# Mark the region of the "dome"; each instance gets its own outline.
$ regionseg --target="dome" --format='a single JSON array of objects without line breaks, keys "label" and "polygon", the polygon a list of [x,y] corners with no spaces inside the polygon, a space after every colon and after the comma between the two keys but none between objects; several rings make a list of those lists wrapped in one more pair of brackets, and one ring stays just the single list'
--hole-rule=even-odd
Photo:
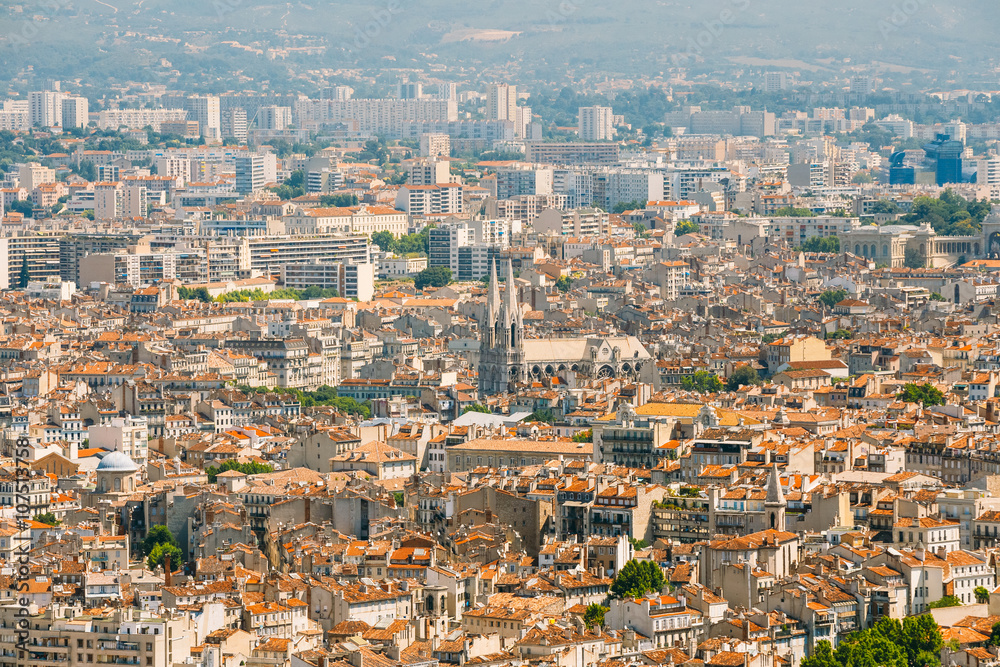
[{"label": "dome", "polygon": [[138,470],[138,467],[132,459],[127,455],[121,452],[113,451],[102,458],[96,469],[99,472],[133,472]]}]

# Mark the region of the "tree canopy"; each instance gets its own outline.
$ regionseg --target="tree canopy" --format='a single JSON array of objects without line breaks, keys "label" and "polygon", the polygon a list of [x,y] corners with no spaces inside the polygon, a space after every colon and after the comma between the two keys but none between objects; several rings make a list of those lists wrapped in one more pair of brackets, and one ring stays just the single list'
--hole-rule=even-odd
[{"label": "tree canopy", "polygon": [[920,403],[925,407],[940,405],[944,403],[944,396],[942,392],[928,382],[921,385],[914,383],[908,383],[897,397],[904,402],[911,403]]},{"label": "tree canopy", "polygon": [[761,381],[758,372],[753,367],[744,365],[734,370],[731,375],[727,378],[726,387],[729,391],[737,391],[743,386],[759,385]]},{"label": "tree canopy", "polygon": [[939,655],[942,645],[942,639],[939,627],[931,616],[926,615],[906,617],[903,621],[886,617],[881,618],[872,628],[849,634],[834,651],[827,640],[817,643],[812,655],[800,661],[802,667],[937,667],[940,663]]},{"label": "tree canopy", "polygon": [[937,234],[945,236],[955,236],[974,235],[980,233],[982,222],[991,210],[990,200],[968,200],[954,193],[951,189],[947,189],[938,198],[926,197],[916,197],[910,212],[899,219],[900,223],[920,225],[928,222]]},{"label": "tree canopy", "polygon": [[169,555],[171,571],[182,564],[183,554],[180,548],[173,544],[166,543],[162,543],[155,546],[147,558],[147,565],[150,571],[164,564]]},{"label": "tree canopy", "polygon": [[838,303],[846,298],[848,294],[846,290],[840,289],[835,290],[827,290],[820,294],[820,296],[816,299],[822,304],[829,308],[833,308]]},{"label": "tree canopy", "polygon": [[724,386],[719,377],[715,374],[708,371],[696,371],[692,376],[687,376],[682,379],[681,384],[682,388],[687,391],[694,391],[701,394],[710,393],[716,393],[722,390]]},{"label": "tree canopy", "polygon": [[414,282],[416,289],[421,290],[428,286],[435,287],[442,287],[446,286],[451,282],[452,276],[452,272],[449,267],[441,266],[435,266],[423,270],[416,275]]},{"label": "tree canopy", "polygon": [[649,592],[659,593],[666,583],[661,569],[656,563],[647,560],[639,561],[632,559],[627,562],[616,575],[611,587],[611,593],[620,598],[630,598],[640,597]]},{"label": "tree canopy", "polygon": [[144,539],[139,543],[138,548],[139,552],[144,555],[150,555],[157,545],[166,544],[177,546],[178,544],[177,540],[167,527],[163,525],[154,525],[147,533]]},{"label": "tree canopy", "polygon": [[800,247],[803,252],[824,253],[839,253],[841,246],[839,237],[835,236],[827,237],[813,237],[806,240]]},{"label": "tree canopy", "polygon": [[674,230],[675,236],[681,236],[687,234],[696,233],[700,233],[700,225],[690,220],[681,220],[676,223]]},{"label": "tree canopy", "polygon": [[245,463],[240,463],[234,460],[228,460],[217,466],[211,466],[205,470],[210,483],[216,483],[218,474],[233,470],[249,475],[273,472],[274,468],[271,465],[259,463],[255,461],[249,461]]},{"label": "tree canopy", "polygon": [[583,620],[586,627],[590,628],[604,625],[605,615],[610,609],[598,603],[591,603],[586,609]]}]

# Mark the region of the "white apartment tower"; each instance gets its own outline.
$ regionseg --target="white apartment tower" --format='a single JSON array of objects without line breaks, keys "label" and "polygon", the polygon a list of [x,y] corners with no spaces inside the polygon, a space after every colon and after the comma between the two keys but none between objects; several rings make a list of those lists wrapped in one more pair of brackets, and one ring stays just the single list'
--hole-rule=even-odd
[{"label": "white apartment tower", "polygon": [[284,130],[292,124],[292,111],[290,107],[282,106],[264,106],[259,109],[257,117],[257,123],[259,128],[265,130]]},{"label": "white apartment tower", "polygon": [[198,121],[200,134],[206,139],[221,139],[221,110],[219,96],[194,96],[186,99],[185,106],[189,120]]},{"label": "white apartment tower", "polygon": [[231,108],[222,112],[221,117],[221,131],[223,138],[234,138],[241,144],[246,144],[248,133],[248,122],[246,110],[241,108]]},{"label": "white apartment tower", "polygon": [[62,93],[53,91],[34,91],[29,93],[29,120],[32,127],[53,127],[60,126],[62,121]]},{"label": "white apartment tower", "polygon": [[89,121],[89,103],[87,98],[78,96],[71,96],[62,98],[61,105],[61,114],[62,126],[64,129],[73,128],[81,128],[86,127]]},{"label": "white apartment tower", "polygon": [[765,73],[764,82],[764,91],[770,93],[786,90],[790,87],[790,78],[786,72],[780,72],[773,71]]},{"label": "white apartment tower", "polygon": [[436,185],[440,183],[450,183],[450,162],[446,160],[433,159],[421,160],[411,163],[410,172],[407,180],[407,184],[416,186],[429,185]]},{"label": "white apartment tower", "polygon": [[486,112],[487,120],[515,121],[517,113],[517,87],[503,83],[496,83],[489,86],[486,91],[487,103]]},{"label": "white apartment tower", "polygon": [[580,107],[578,114],[578,129],[580,138],[585,141],[604,141],[611,140],[614,135],[614,128],[613,123],[614,115],[611,107],[593,106],[595,107]]}]

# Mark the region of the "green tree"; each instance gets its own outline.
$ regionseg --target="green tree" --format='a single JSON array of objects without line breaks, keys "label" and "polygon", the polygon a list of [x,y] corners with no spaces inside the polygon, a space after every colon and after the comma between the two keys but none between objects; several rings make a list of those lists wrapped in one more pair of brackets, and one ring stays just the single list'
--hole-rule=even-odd
[{"label": "green tree", "polygon": [[829,308],[833,308],[838,303],[846,298],[848,294],[846,290],[840,289],[835,290],[827,290],[820,294],[817,300],[822,304]]},{"label": "green tree", "polygon": [[593,442],[593,429],[587,429],[586,430],[582,430],[574,434],[571,438],[573,442],[584,443]]},{"label": "green tree", "polygon": [[989,641],[989,645],[994,646],[1000,646],[1000,620],[999,622],[994,623],[992,627]]},{"label": "green tree", "polygon": [[605,616],[609,608],[599,604],[600,603],[591,603],[586,609],[583,620],[586,627],[591,628],[598,626],[603,626],[605,621]]},{"label": "green tree", "polygon": [[26,218],[31,218],[33,214],[33,203],[29,200],[17,200],[10,203],[8,207],[8,212],[20,213]]},{"label": "green tree", "polygon": [[744,365],[734,370],[732,374],[727,378],[726,387],[729,391],[737,391],[742,386],[750,386],[760,384],[760,380],[759,375],[753,367]]},{"label": "green tree", "polygon": [[934,609],[961,606],[962,604],[961,600],[957,597],[953,595],[946,595],[939,600],[932,602],[927,605],[927,609]]},{"label": "green tree", "polygon": [[234,470],[249,475],[273,472],[273,466],[266,464],[259,463],[255,461],[249,461],[245,463],[240,463],[235,460],[232,459],[224,461],[220,466],[211,466],[205,470],[210,483],[216,483],[219,474],[227,471]]},{"label": "green tree", "polygon": [[925,262],[923,257],[916,248],[907,248],[904,252],[904,265],[906,268],[915,269],[925,268]]},{"label": "green tree", "polygon": [[841,245],[839,237],[835,236],[827,237],[813,237],[806,240],[800,247],[803,252],[824,253],[831,253],[835,254],[840,252]]},{"label": "green tree", "polygon": [[835,653],[837,660],[842,667],[908,667],[908,662],[906,654],[900,646],[887,639],[880,634],[871,632],[861,632],[850,635],[839,645]]},{"label": "green tree", "polygon": [[558,290],[563,293],[568,292],[571,288],[571,278],[568,276],[561,276],[556,280],[555,285]]},{"label": "green tree", "polygon": [[359,201],[357,196],[353,194],[332,194],[320,196],[319,201],[320,205],[324,207],[331,207],[344,208],[358,205]]},{"label": "green tree", "polygon": [[633,559],[628,561],[616,575],[611,587],[611,593],[620,598],[631,598],[640,597],[649,592],[659,593],[666,583],[662,571],[657,564],[651,561],[637,561]]},{"label": "green tree", "polygon": [[422,290],[426,287],[430,286],[435,287],[445,287],[451,282],[452,274],[450,267],[439,266],[427,268],[418,273],[414,281],[414,285],[418,290]]},{"label": "green tree", "polygon": [[716,393],[722,390],[724,385],[717,375],[709,372],[700,370],[695,372],[692,376],[687,376],[683,378],[681,384],[683,389],[687,391],[694,391],[701,394],[710,393]]},{"label": "green tree", "polygon": [[908,383],[904,387],[902,392],[896,396],[904,402],[911,403],[920,403],[925,407],[940,405],[944,404],[944,396],[941,391],[929,383],[925,383],[921,385],[914,383]]},{"label": "green tree", "polygon": [[627,202],[620,202],[614,205],[612,209],[612,213],[621,214],[627,211],[642,210],[646,208],[648,202],[640,200],[634,200]]},{"label": "green tree", "polygon": [[929,299],[930,301],[941,302],[948,301],[944,296],[937,292],[931,292]]},{"label": "green tree", "polygon": [[305,176],[303,170],[295,170],[290,175],[281,185],[270,188],[281,200],[290,200],[305,195]]},{"label": "green tree", "polygon": [[853,334],[850,330],[842,329],[837,329],[837,330],[826,335],[827,340],[845,340],[853,338]]},{"label": "green tree", "polygon": [[373,244],[378,245],[381,250],[385,252],[388,252],[393,250],[395,243],[395,239],[391,232],[385,231],[379,231],[373,233],[371,236],[371,240]]},{"label": "green tree", "polygon": [[33,516],[34,521],[52,526],[54,527],[60,525],[61,522],[57,519],[53,513],[49,512],[46,512]]},{"label": "green tree", "polygon": [[984,604],[989,602],[990,592],[986,587],[979,586],[974,589],[974,593],[977,603]]},{"label": "green tree", "polygon": [[177,291],[178,297],[183,300],[197,300],[206,303],[210,303],[214,301],[206,287],[201,287],[193,289],[185,287],[180,287]]},{"label": "green tree", "polygon": [[535,411],[524,420],[527,422],[542,422],[551,424],[555,422],[555,417],[553,411],[548,408],[543,408]]},{"label": "green tree", "polygon": [[80,162],[79,167],[76,169],[76,173],[81,177],[88,181],[96,181],[98,177],[98,173],[95,164],[91,161],[85,160]]},{"label": "green tree", "polygon": [[[906,653],[909,664],[913,667],[937,667],[940,663],[940,652],[943,645],[943,641],[939,626],[930,614],[906,617],[902,623],[901,639],[898,643]],[[891,637],[889,641],[894,641]]]},{"label": "green tree", "polygon": [[394,500],[397,507],[403,507],[405,502],[405,493],[402,491],[398,491],[393,493]]},{"label": "green tree", "polygon": [[466,407],[463,409],[462,414],[465,414],[471,412],[488,414],[492,414],[492,410],[487,406],[482,404],[477,403]]},{"label": "green tree", "polygon": [[797,208],[789,206],[776,210],[773,217],[813,217],[816,215],[811,210],[803,208]]},{"label": "green tree", "polygon": [[899,206],[894,201],[883,199],[875,202],[869,209],[872,214],[879,215],[892,215],[900,212]]},{"label": "green tree", "polygon": [[700,225],[689,220],[679,220],[675,226],[674,231],[675,236],[682,236],[686,234],[699,233],[700,231]]},{"label": "green tree", "polygon": [[19,288],[26,288],[31,280],[28,261],[27,254],[22,254],[22,261],[19,274]]},{"label": "green tree", "polygon": [[139,545],[139,552],[143,555],[148,555],[152,553],[154,548],[161,544],[167,544],[177,546],[178,544],[177,540],[167,527],[163,525],[155,525],[147,533],[145,537]]},{"label": "green tree", "polygon": [[172,570],[181,564],[183,557],[181,549],[173,544],[163,543],[155,546],[147,558],[147,567],[151,570],[163,565],[168,555],[170,559],[170,566]]},{"label": "green tree", "polygon": [[822,640],[815,645],[812,655],[805,657],[800,661],[800,667],[841,667],[834,654],[831,643],[827,640]]}]

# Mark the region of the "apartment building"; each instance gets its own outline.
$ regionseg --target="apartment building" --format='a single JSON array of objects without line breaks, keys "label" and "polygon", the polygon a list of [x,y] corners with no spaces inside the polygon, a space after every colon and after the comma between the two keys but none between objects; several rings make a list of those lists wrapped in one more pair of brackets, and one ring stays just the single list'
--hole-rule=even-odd
[{"label": "apartment building", "polygon": [[413,216],[422,215],[444,215],[462,213],[464,208],[463,199],[463,186],[459,184],[438,184],[436,185],[406,185],[400,188],[395,201],[395,207]]},{"label": "apartment building", "polygon": [[335,289],[342,297],[362,301],[368,301],[374,296],[375,265],[370,263],[356,265],[343,262],[330,263],[285,264],[281,266],[281,281],[284,287],[302,289],[314,286]]},{"label": "apartment building", "polygon": [[582,141],[607,141],[614,138],[614,114],[611,107],[592,106],[594,107],[580,107],[578,113],[578,133]]}]

